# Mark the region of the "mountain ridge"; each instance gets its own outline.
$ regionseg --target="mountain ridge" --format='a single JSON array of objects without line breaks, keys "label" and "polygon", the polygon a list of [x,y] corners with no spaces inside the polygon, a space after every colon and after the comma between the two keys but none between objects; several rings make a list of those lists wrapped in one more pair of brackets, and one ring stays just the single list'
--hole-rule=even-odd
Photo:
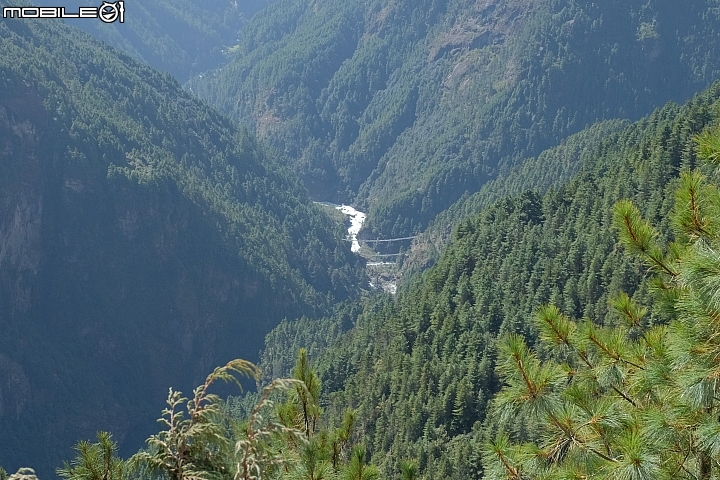
[{"label": "mountain ridge", "polygon": [[[452,240],[437,263],[401,287],[396,296],[380,296],[339,309],[333,316],[282,324],[268,335],[261,365],[275,376],[286,376],[290,365],[285,352],[308,348],[323,384],[325,414],[340,419],[346,408],[355,408],[359,420],[353,441],[366,443],[371,458],[391,477],[404,457],[416,459],[421,479],[483,478],[482,451],[501,426],[498,419],[486,415],[501,385],[495,371],[497,337],[520,332],[532,347],[539,335],[531,319],[539,305],[552,304],[572,318],[588,318],[600,325],[612,326],[618,319],[608,300],[622,291],[649,309],[649,324],[664,324],[673,314],[652,302],[645,266],[627,258],[617,244],[616,233],[612,228],[612,207],[618,200],[628,197],[659,230],[663,241],[671,237],[667,213],[673,208],[679,172],[696,167],[695,136],[705,128],[717,125],[716,113],[720,99],[720,82],[680,106],[672,102],[633,124],[600,126],[577,135],[586,140],[590,151],[581,153],[584,160],[569,182],[552,186],[542,193],[531,190],[496,199],[455,227]],[[549,169],[565,163],[566,145],[542,153]]]},{"label": "mountain ridge", "polygon": [[287,1],[271,5],[246,26],[231,64],[188,84],[192,90],[259,133],[280,150],[316,196],[335,196],[368,209],[367,230],[375,236],[396,237],[421,232],[436,215],[450,206],[466,192],[473,194],[486,182],[597,121],[618,118],[637,119],[670,100],[681,102],[713,81],[720,71],[712,53],[718,48],[717,13],[710,3],[695,3],[679,10],[664,2],[504,2],[459,0],[411,2],[375,2]]},{"label": "mountain ridge", "polygon": [[356,296],[366,285],[362,261],[352,254],[341,227],[313,205],[304,188],[270,157],[256,139],[182,89],[169,74],[159,73],[59,22],[17,20],[0,22],[0,259],[0,463],[12,471],[31,462],[41,477],[51,476],[79,438],[92,438],[97,430],[112,430],[125,455],[136,451],[151,431],[169,386],[189,391],[216,365],[237,357],[256,358],[264,334],[284,318],[326,311],[335,300]]}]

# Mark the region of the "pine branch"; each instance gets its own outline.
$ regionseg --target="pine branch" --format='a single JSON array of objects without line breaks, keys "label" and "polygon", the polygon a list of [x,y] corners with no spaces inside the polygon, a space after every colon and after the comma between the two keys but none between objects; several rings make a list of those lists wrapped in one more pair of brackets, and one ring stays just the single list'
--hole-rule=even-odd
[{"label": "pine branch", "polygon": [[625,199],[616,203],[614,209],[614,226],[618,231],[622,242],[630,252],[645,258],[650,261],[650,266],[656,268],[672,277],[677,276],[677,272],[667,265],[663,257],[661,248],[655,243],[655,239],[658,235],[656,230],[646,221],[642,219],[639,210],[634,206],[630,200]]}]

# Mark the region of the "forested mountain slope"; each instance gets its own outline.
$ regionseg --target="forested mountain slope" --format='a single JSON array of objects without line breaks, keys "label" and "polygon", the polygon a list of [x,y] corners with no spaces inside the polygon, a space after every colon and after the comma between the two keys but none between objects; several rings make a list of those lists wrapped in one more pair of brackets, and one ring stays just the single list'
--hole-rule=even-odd
[{"label": "forested mountain slope", "polygon": [[[159,70],[171,73],[181,83],[186,82],[190,77],[218,67],[225,62],[227,49],[237,42],[238,34],[242,27],[255,12],[270,4],[274,0],[245,0],[233,2],[222,0],[144,0],[125,2],[125,23],[106,24],[98,20],[66,20],[71,24],[83,30]],[[99,7],[103,1],[87,0],[66,0],[62,2],[68,13],[78,12],[80,6]],[[58,1],[39,0],[27,3],[34,5],[58,6]]]},{"label": "forested mountain slope", "polygon": [[551,188],[567,184],[585,164],[594,162],[597,150],[609,135],[616,133],[628,126],[629,121],[616,119],[601,122],[570,136],[555,147],[545,151],[536,157],[528,158],[515,167],[484,184],[480,190],[473,194],[466,194],[450,207],[439,214],[431,221],[427,229],[413,240],[407,255],[401,258],[402,277],[411,277],[413,272],[420,271],[438,260],[452,235],[453,228],[461,222],[474,216],[480,211],[500,199],[511,196],[517,196],[529,189],[541,194]]},{"label": "forested mountain slope", "polygon": [[[572,181],[540,195],[531,191],[499,200],[459,225],[442,259],[394,297],[374,299],[361,305],[351,306],[317,322],[284,323],[268,336],[263,361],[265,370],[281,376],[288,370],[286,352],[306,346],[315,357],[324,388],[326,414],[339,418],[347,405],[357,408],[358,436],[366,442],[376,462],[383,464],[388,479],[402,458],[417,458],[424,479],[481,478],[482,469],[480,450],[495,420],[486,418],[487,404],[500,387],[494,371],[497,336],[504,332],[521,332],[532,343],[537,334],[530,319],[538,306],[551,302],[573,318],[587,317],[604,325],[615,321],[607,299],[622,290],[647,305],[647,287],[642,283],[646,269],[627,257],[617,245],[616,234],[611,227],[612,207],[618,199],[631,198],[648,220],[668,236],[667,212],[671,209],[678,171],[695,165],[695,135],[715,120],[720,97],[720,84],[716,84],[683,107],[671,103],[642,120],[613,133],[595,128],[598,138],[585,137],[595,146]],[[542,153],[551,171],[564,161],[565,147]],[[651,310],[652,323],[664,320],[663,312]]]},{"label": "forested mountain slope", "polygon": [[315,197],[350,199],[368,209],[367,228],[377,234],[396,237],[422,230],[432,218],[468,192],[474,193],[489,179],[601,119],[624,118],[637,119],[670,100],[682,102],[720,75],[720,13],[714,1],[704,0],[683,3],[640,0],[562,0],[396,0],[283,0],[257,14],[243,31],[233,62],[213,75],[191,82],[191,89],[258,132],[286,154]]},{"label": "forested mountain slope", "polygon": [[188,392],[215,366],[237,357],[256,358],[265,334],[283,318],[325,312],[334,301],[352,296],[367,280],[341,229],[312,204],[303,186],[267,156],[254,138],[181,88],[170,75],[157,72],[59,22],[16,20],[0,21],[0,464],[11,471],[30,464],[48,479],[77,440],[93,438],[97,430],[110,430],[126,454],[137,450],[154,426],[170,385]]}]

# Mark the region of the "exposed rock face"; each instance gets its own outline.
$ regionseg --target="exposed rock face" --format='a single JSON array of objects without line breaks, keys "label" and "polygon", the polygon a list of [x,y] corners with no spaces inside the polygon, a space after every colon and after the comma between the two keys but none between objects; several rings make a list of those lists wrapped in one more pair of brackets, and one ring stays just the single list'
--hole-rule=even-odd
[{"label": "exposed rock face", "polygon": [[362,267],[342,240],[340,228],[314,208],[301,184],[273,162],[253,137],[183,90],[173,78],[141,65],[59,22],[24,22],[0,22],[0,463],[13,470],[31,463],[41,477],[52,477],[56,468],[73,456],[73,445],[102,431],[111,431],[123,457],[136,452],[156,427],[170,386],[189,394],[213,368],[235,358],[256,359],[266,333],[283,319],[325,311],[334,298],[347,298],[362,282]]},{"label": "exposed rock face", "polygon": [[16,473],[9,476],[7,480],[39,480],[35,473],[35,471],[31,468],[24,467],[19,469]]},{"label": "exposed rock face", "polygon": [[27,376],[21,366],[4,355],[0,353],[0,417],[7,415],[19,420],[24,407],[29,399],[30,389],[30,385]]},{"label": "exposed rock face", "polygon": [[[46,73],[53,80],[44,83],[6,66],[14,53],[20,63],[27,57],[26,50],[14,51],[9,24],[29,36],[27,24],[0,22],[0,196],[0,463],[14,469],[26,462],[34,465],[41,477],[52,476],[55,468],[73,455],[72,446],[102,430],[112,432],[124,457],[136,452],[155,431],[169,386],[189,394],[214,367],[237,357],[255,360],[266,333],[279,322],[321,308],[338,291],[331,275],[350,264],[352,254],[322,215],[311,216],[313,207],[298,186],[267,160],[253,140],[188,95],[170,78],[115,57],[106,48],[83,44],[65,31],[34,39],[33,49],[63,43],[41,65],[64,61],[64,70]],[[72,103],[95,80],[97,97]],[[347,275],[347,286],[359,284],[353,276],[359,265]],[[70,64],[80,57],[94,59],[89,63]],[[86,67],[85,77],[67,74]]]},{"label": "exposed rock face", "polygon": [[[11,188],[7,181],[3,182],[4,192],[0,194],[3,200],[0,210],[0,270],[12,270],[16,274],[8,286],[13,295],[9,310],[14,314],[25,313],[29,307],[31,299],[30,279],[38,273],[40,267],[42,200],[35,182],[39,171],[37,155],[39,148],[39,136],[34,125],[29,118],[18,119],[13,111],[0,104],[0,122],[1,140],[0,161],[5,169],[11,166],[15,167],[21,184]],[[15,159],[23,159],[16,163]]]},{"label": "exposed rock face", "polygon": [[[142,445],[160,411],[169,385],[188,392],[216,366],[238,356],[255,357],[265,331],[272,327],[267,316],[249,329],[247,322],[229,322],[243,317],[269,288],[223,246],[223,240],[200,210],[168,184],[150,190],[122,178],[110,181],[102,169],[71,173],[64,168],[68,160],[38,124],[48,119],[28,117],[22,104],[0,103],[0,333],[0,432],[25,431],[34,423],[52,425],[35,441],[39,451],[50,452],[51,464],[58,465],[72,453],[67,448],[81,438],[92,438],[97,430],[110,430],[128,454]],[[11,445],[3,454],[4,462],[19,462],[24,454]],[[0,433],[0,445],[10,445],[11,439]]]}]

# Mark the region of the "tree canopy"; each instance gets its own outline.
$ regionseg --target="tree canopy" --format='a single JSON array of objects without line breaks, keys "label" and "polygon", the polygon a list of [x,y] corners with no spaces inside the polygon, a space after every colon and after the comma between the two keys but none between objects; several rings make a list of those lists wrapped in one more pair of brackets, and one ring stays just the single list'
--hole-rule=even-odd
[{"label": "tree canopy", "polygon": [[204,370],[239,355],[255,359],[265,334],[285,317],[324,314],[335,300],[352,297],[366,286],[362,260],[351,253],[342,225],[330,219],[313,204],[304,188],[255,137],[181,88],[177,81],[116,51],[69,26],[49,20],[4,19],[0,24],[0,255],[0,377],[3,398],[0,410],[0,464],[17,467],[30,460],[41,478],[49,475],[78,438],[89,438],[98,430],[111,431],[124,455],[145,439],[170,384],[186,390],[204,377]]},{"label": "tree canopy", "polygon": [[623,198],[630,198],[644,217],[657,226],[657,245],[668,243],[673,236],[670,219],[680,172],[692,170],[698,161],[695,137],[714,122],[719,89],[718,84],[681,107],[670,103],[639,122],[612,130],[596,129],[597,138],[586,132],[587,152],[579,146],[554,148],[542,155],[545,168],[552,172],[567,159],[566,152],[581,152],[583,161],[568,183],[550,187],[544,194],[532,190],[495,201],[455,228],[452,242],[435,265],[400,289],[395,297],[381,297],[341,308],[330,318],[284,323],[268,336],[262,366],[275,375],[290,371],[284,353],[304,345],[316,353],[318,374],[327,391],[325,411],[335,417],[349,405],[357,410],[359,429],[370,453],[386,475],[394,474],[402,457],[417,458],[419,471],[427,478],[482,478],[484,443],[497,431],[487,407],[502,385],[495,367],[501,356],[496,338],[512,333],[524,336],[531,347],[540,342],[533,316],[540,306],[552,303],[572,318],[591,318],[600,325],[619,325],[617,310],[609,302],[624,290],[632,301],[649,307],[644,319],[651,325],[665,324],[673,317],[667,309],[656,308],[643,265],[625,257],[613,229],[613,206]]},{"label": "tree canopy", "polygon": [[393,239],[422,231],[434,217],[463,197],[479,191],[483,185],[598,121],[619,118],[636,120],[670,100],[682,102],[714,81],[720,72],[717,9],[711,0],[696,1],[679,8],[670,3],[641,0],[615,1],[554,0],[477,2],[469,0],[346,0],[284,0],[257,14],[243,31],[228,66],[190,82],[191,89],[277,147],[317,199],[354,201],[367,209],[367,233]]},{"label": "tree canopy", "polygon": [[720,193],[717,186],[720,155],[720,130],[716,127],[698,136],[699,154],[705,162],[697,169],[682,171],[669,218],[675,240],[662,244],[659,234],[628,199],[614,205],[614,224],[627,251],[641,258],[652,277],[654,308],[668,311],[672,321],[666,324],[647,321],[647,308],[639,306],[622,292],[611,302],[618,314],[618,322],[602,325],[588,318],[574,322],[553,305],[539,309],[536,319],[540,342],[532,351],[521,336],[510,334],[501,341],[498,368],[504,387],[495,400],[494,410],[501,414],[500,431],[486,450],[487,478],[522,479],[578,478],[619,479],[712,479],[720,475],[720,438],[718,380],[720,297]]}]

